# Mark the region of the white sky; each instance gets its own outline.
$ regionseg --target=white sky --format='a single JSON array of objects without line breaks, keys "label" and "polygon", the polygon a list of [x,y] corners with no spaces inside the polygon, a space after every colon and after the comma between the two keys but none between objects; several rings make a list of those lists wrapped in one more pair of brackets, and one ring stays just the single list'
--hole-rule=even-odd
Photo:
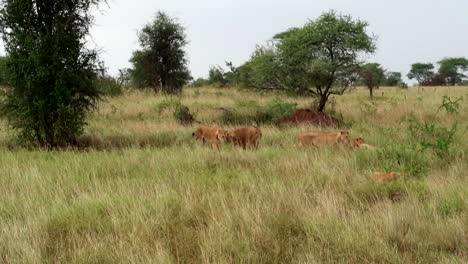
[{"label": "white sky", "polygon": [[190,68],[194,77],[206,76],[210,66],[218,64],[223,65],[226,60],[232,61],[236,66],[246,61],[254,50],[256,44],[263,44],[276,33],[283,31],[291,27],[303,25],[309,19],[316,19],[322,12],[333,9],[371,23],[369,31],[378,36],[378,52],[368,60],[381,63],[386,69],[402,72],[405,76],[413,62],[436,62],[444,57],[451,56],[468,57],[468,0],[448,0],[442,1],[428,0],[293,0],[139,0],[109,0],[109,8],[101,5],[102,13],[96,16],[96,25],[92,31],[94,44],[102,50],[102,56],[111,74],[116,74],[118,69],[131,66],[128,61],[133,51],[138,48],[136,32],[155,17],[156,12],[160,10],[178,18],[186,28],[190,43],[186,49],[190,62]]}]

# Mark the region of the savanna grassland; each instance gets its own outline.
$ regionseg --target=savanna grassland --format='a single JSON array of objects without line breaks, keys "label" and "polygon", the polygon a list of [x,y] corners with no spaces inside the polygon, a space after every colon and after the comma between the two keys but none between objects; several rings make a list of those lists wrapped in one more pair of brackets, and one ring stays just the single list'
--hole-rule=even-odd
[{"label": "savanna grassland", "polygon": [[[89,119],[85,134],[80,140],[83,149],[55,151],[28,150],[16,146],[6,124],[2,121],[0,142],[0,263],[468,263],[468,87],[442,88],[383,89],[375,91],[375,100],[370,101],[366,89],[355,89],[334,100],[328,110],[343,118],[353,137],[362,136],[379,150],[352,150],[344,147],[304,148],[297,146],[296,137],[299,132],[318,128],[277,128],[271,125],[263,126],[263,137],[258,151],[246,151],[224,144],[219,152],[195,142],[191,137],[194,127],[183,127],[176,122],[169,106],[177,99],[161,96],[148,92],[129,92],[122,96],[106,99]],[[196,119],[206,124],[221,124],[223,112],[220,107],[234,109],[244,114],[254,113],[258,107],[276,101],[297,103],[299,107],[310,107],[311,99],[275,94],[260,94],[239,90],[203,88],[185,90],[179,100],[196,114]],[[423,148],[420,141],[429,136],[410,133],[410,115],[421,124],[450,128],[458,122],[456,132],[448,149],[435,138],[436,146]],[[396,181],[384,184],[374,183],[369,176],[374,171],[398,171],[404,175]],[[440,106],[445,95],[453,99],[462,97],[456,112],[450,113]]]}]

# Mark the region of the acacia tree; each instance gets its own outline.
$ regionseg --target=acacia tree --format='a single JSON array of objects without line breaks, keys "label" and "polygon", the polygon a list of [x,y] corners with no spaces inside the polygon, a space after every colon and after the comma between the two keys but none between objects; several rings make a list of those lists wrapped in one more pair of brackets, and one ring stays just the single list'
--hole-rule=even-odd
[{"label": "acacia tree", "polygon": [[392,86],[390,87],[401,85],[399,84],[403,84],[402,75],[400,72],[387,72],[384,77],[383,84],[383,86]]},{"label": "acacia tree", "polygon": [[373,98],[373,89],[379,87],[381,83],[384,78],[384,71],[380,65],[381,64],[375,63],[367,63],[361,67],[360,72],[359,70],[359,75],[362,81],[366,86],[369,90],[370,94],[370,97]]},{"label": "acacia tree", "polygon": [[447,84],[452,86],[461,84],[467,77],[464,73],[468,70],[468,59],[464,58],[446,58],[437,63],[441,64],[439,70],[439,75],[444,79]]},{"label": "acacia tree", "polygon": [[188,61],[184,49],[187,43],[184,27],[178,23],[176,19],[170,17],[166,14],[162,12],[158,12],[154,21],[143,28],[139,34],[139,42],[142,49],[135,52],[130,60],[134,67],[130,71],[131,78],[135,86],[142,87],[152,87],[157,92],[161,91],[167,93],[179,93],[181,89],[191,78],[187,65]]},{"label": "acacia tree", "polygon": [[375,40],[366,31],[369,23],[354,19],[348,15],[341,15],[334,11],[330,11],[321,15],[317,20],[311,21],[301,28],[295,28],[274,37],[279,41],[278,50],[282,67],[283,84],[287,89],[306,94],[310,94],[319,98],[318,111],[323,111],[331,95],[342,95],[348,86],[354,81],[358,68],[360,55],[375,52]]},{"label": "acacia tree", "polygon": [[104,1],[96,0],[53,1],[39,0],[3,0],[0,6],[0,29],[8,58],[7,68],[11,85],[3,98],[1,108],[2,112],[7,118],[10,124],[18,133],[21,138],[44,147],[53,148],[75,142],[77,137],[82,133],[86,115],[93,107],[100,97],[99,91],[96,86],[97,72],[99,65],[96,51],[86,48],[86,41],[93,18],[89,11]]},{"label": "acacia tree", "polygon": [[416,79],[420,85],[431,83],[432,79],[434,78],[434,74],[433,69],[434,71],[434,65],[431,63],[414,63],[416,64],[412,64],[411,69],[407,76],[410,79]]}]

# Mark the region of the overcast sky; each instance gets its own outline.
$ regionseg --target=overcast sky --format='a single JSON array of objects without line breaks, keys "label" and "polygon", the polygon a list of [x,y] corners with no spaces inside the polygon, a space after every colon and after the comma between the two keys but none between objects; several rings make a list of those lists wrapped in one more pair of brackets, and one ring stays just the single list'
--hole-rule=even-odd
[{"label": "overcast sky", "polygon": [[305,24],[308,19],[315,19],[323,12],[333,9],[370,22],[369,32],[378,36],[376,54],[367,60],[380,63],[387,69],[407,73],[412,62],[436,62],[445,56],[459,56],[468,57],[468,0],[447,0],[443,1],[429,0],[300,0],[127,0],[109,0],[109,7],[102,7],[102,14],[96,15],[96,24],[92,32],[94,42],[102,51],[102,56],[111,73],[115,74],[118,69],[131,66],[128,61],[133,51],[138,48],[136,32],[154,18],[156,12],[160,10],[179,18],[181,23],[186,27],[190,43],[186,49],[190,62],[190,68],[194,77],[206,76],[210,66],[218,64],[223,65],[226,60],[232,61],[237,66],[248,59],[257,44],[263,44],[275,34],[289,28]]}]

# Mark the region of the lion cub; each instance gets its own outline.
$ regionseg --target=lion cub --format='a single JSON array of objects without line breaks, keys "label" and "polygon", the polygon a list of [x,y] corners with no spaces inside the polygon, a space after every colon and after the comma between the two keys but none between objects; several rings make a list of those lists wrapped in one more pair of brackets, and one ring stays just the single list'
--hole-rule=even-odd
[{"label": "lion cub", "polygon": [[196,140],[200,140],[203,144],[206,142],[210,143],[212,145],[213,149],[220,149],[220,144],[225,141],[225,131],[221,128],[217,127],[213,127],[201,126],[196,131],[192,133],[192,138],[193,136]]},{"label": "lion cub", "polygon": [[373,150],[377,149],[377,147],[367,144],[366,144],[364,139],[360,137],[353,139],[353,146],[354,148],[367,149]]}]

